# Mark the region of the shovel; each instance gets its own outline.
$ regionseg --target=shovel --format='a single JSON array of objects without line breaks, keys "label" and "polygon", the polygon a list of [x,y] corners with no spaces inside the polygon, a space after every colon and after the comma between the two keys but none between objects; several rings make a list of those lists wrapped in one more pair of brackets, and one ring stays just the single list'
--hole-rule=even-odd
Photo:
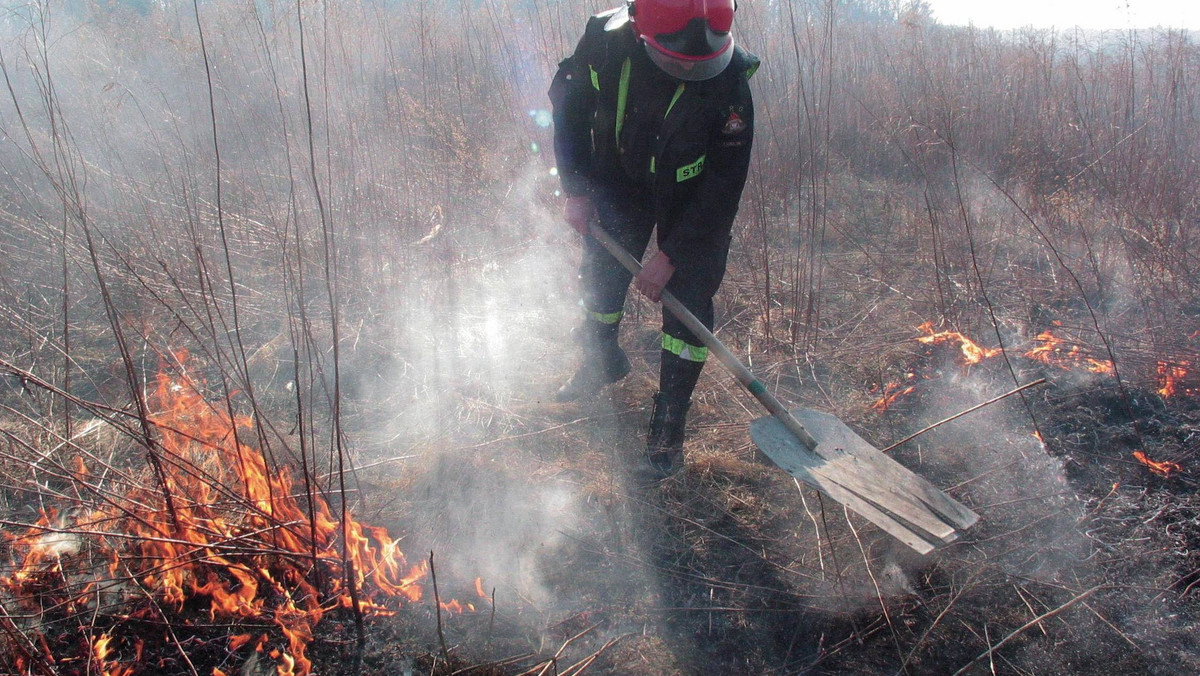
[{"label": "shovel", "polygon": [[[932,552],[937,545],[953,542],[960,531],[970,527],[980,518],[975,513],[874,447],[833,415],[809,409],[789,410],[688,310],[669,292],[664,290],[661,297],[662,304],[705,344],[726,368],[772,414],[751,423],[751,436],[758,448],[779,467],[857,513],[921,554]],[[589,234],[636,277],[642,266],[600,227],[591,225]]]}]

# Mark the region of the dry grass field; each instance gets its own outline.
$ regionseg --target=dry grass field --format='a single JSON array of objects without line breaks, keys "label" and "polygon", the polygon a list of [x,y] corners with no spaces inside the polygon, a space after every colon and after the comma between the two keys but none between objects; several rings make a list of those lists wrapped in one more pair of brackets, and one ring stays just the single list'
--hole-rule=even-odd
[{"label": "dry grass field", "polygon": [[683,472],[652,485],[637,473],[657,371],[659,307],[631,294],[621,335],[634,371],[590,402],[554,404],[550,395],[573,368],[578,238],[560,221],[545,86],[597,2],[113,2],[15,3],[0,22],[0,634],[0,673],[53,675],[217,674],[1161,674],[1198,672],[1200,368],[1200,245],[1200,50],[1195,35],[1174,31],[1004,33],[942,26],[921,9],[880,0],[740,2],[738,40],[765,60],[753,83],[758,117],[755,156],[718,305],[716,333],[785,403],[835,414],[866,439],[980,514],[980,523],[924,557],[773,465],[750,441],[749,423],[767,414],[714,360],[696,388]]}]

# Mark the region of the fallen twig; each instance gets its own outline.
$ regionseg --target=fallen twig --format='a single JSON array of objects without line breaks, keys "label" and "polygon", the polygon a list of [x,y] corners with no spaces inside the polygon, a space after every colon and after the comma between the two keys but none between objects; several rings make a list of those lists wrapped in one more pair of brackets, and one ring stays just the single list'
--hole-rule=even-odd
[{"label": "fallen twig", "polygon": [[429,558],[429,566],[432,586],[434,594],[436,616],[437,630],[442,656],[445,661],[449,664],[449,656],[443,629],[440,598],[436,578],[436,573],[434,565],[434,552],[431,550]]},{"label": "fallen twig", "polygon": [[1142,648],[1135,642],[1124,632],[1117,627],[1103,615],[1086,602],[1082,604],[1105,624],[1110,628],[1135,649],[1139,650]]},{"label": "fallen twig", "polygon": [[[897,656],[903,659],[903,653],[901,649],[899,637],[893,624],[879,584],[871,568],[868,555],[856,528],[852,522],[849,509],[843,505],[845,521],[853,534],[862,555],[865,570],[873,586],[884,618],[891,633]],[[903,665],[899,673],[908,673]]]},{"label": "fallen twig", "polygon": [[545,665],[539,673],[539,676],[544,676],[552,666],[556,666],[558,660],[569,645],[580,638],[594,630],[600,624],[596,623],[586,628],[577,634],[567,639],[562,645],[551,660]]},{"label": "fallen twig", "polygon": [[44,676],[53,676],[57,673],[40,653],[37,647],[33,642],[13,621],[4,604],[0,601],[0,628],[10,639],[8,646],[13,650],[19,653],[26,660],[26,664],[35,671]]},{"label": "fallen twig", "polygon": [[578,676],[591,666],[599,657],[603,653],[627,636],[627,634],[609,640],[598,650],[560,672],[558,676]]},{"label": "fallen twig", "polygon": [[572,636],[565,641],[556,652],[554,656],[544,662],[522,672],[516,676],[533,676],[536,671],[537,676],[544,676],[550,669],[556,665],[559,658],[567,648],[575,641],[595,629],[600,624],[593,624],[580,632]]},{"label": "fallen twig", "polygon": [[[1030,614],[1036,616],[1037,612],[1025,596],[1025,594],[1019,585],[1014,584],[1013,587],[1019,597],[1030,612]],[[1040,622],[1038,626],[1044,636],[1048,636],[1048,632],[1045,627]]]},{"label": "fallen twig", "polygon": [[[871,637],[884,629],[887,625],[881,615],[862,628],[855,627],[851,633],[837,643],[827,648],[824,647],[824,637],[822,636],[821,645],[818,649],[816,657],[810,660],[807,658],[799,663],[794,663],[781,669],[787,673],[805,673],[852,646],[861,646],[867,638]],[[797,664],[804,664],[802,668]]]},{"label": "fallen twig", "polygon": [[953,676],[959,676],[980,660],[991,657],[991,655],[1026,630],[1038,624],[1044,620],[1055,616],[1082,601],[1103,587],[1103,585],[1098,585],[1091,588],[1056,608],[1033,619],[1012,632],[996,644],[990,647],[984,652],[974,658],[954,673]]},{"label": "fallen twig", "polygon": [[1120,486],[1119,482],[1114,482],[1109,493],[1099,500],[1094,508],[1084,515],[1078,518],[1076,522],[1077,524],[1081,524],[1099,512],[1103,507],[1106,501],[1116,493]]},{"label": "fallen twig", "polygon": [[886,453],[911,440],[957,419],[1019,393],[1047,382],[1046,377],[1032,382],[1014,389],[1006,393],[967,409],[933,424],[883,449],[882,452]]},{"label": "fallen twig", "polygon": [[451,672],[451,676],[461,676],[476,671],[484,671],[506,667],[535,657],[537,653],[526,653],[515,656],[481,664],[474,665]]},{"label": "fallen twig", "polygon": [[[182,661],[187,667],[191,676],[200,676],[186,649],[177,637],[174,627],[169,621],[164,621],[164,627],[167,637],[178,653]],[[154,609],[159,617],[165,620],[166,616],[157,600],[154,596],[129,568],[126,564],[124,567],[129,578],[137,589]],[[97,603],[97,611],[99,608],[99,603]]]},{"label": "fallen twig", "polygon": [[938,626],[958,600],[968,591],[974,587],[974,581],[968,581],[968,584],[963,585],[958,592],[952,595],[946,605],[938,614],[931,624],[925,630],[910,650],[908,654],[901,663],[899,670],[901,672],[905,671],[909,663],[926,640]]},{"label": "fallen twig", "polygon": [[[412,459],[420,457],[419,455],[405,455],[385,459],[363,465],[355,466],[353,470],[359,471],[396,462]],[[317,477],[318,480],[323,481],[331,477],[336,475],[336,473],[326,473]]]},{"label": "fallen twig", "polygon": [[491,608],[489,620],[488,633],[487,641],[490,642],[493,635],[494,624],[496,612],[496,605],[495,600],[496,588],[493,586],[490,599],[491,603]]},{"label": "fallen twig", "polygon": [[492,439],[474,445],[461,447],[461,450],[475,450],[500,443],[505,443],[540,435],[577,425],[582,423],[618,417],[629,414],[626,410],[603,415],[584,417],[568,422],[533,431]]}]

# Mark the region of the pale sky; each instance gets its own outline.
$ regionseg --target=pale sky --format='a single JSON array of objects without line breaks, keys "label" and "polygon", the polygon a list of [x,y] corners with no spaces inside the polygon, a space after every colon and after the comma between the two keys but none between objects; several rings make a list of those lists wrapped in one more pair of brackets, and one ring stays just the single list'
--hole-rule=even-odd
[{"label": "pale sky", "polygon": [[927,0],[939,24],[964,25],[971,23],[977,26],[1007,29],[1028,26],[1065,29],[1077,26],[1089,29],[1114,29],[1166,27],[1200,30],[1200,0]]}]

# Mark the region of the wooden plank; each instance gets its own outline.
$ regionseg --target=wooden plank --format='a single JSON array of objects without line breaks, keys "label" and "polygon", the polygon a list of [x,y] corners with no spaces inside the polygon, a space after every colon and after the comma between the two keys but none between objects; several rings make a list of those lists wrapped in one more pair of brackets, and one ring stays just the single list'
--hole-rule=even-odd
[{"label": "wooden plank", "polygon": [[978,520],[978,516],[922,478],[880,452],[831,415],[811,410],[799,409],[791,412],[820,442],[811,452],[775,417],[759,419],[751,425],[752,436],[759,448],[783,469],[840,502],[922,554],[933,550],[930,541],[950,542],[957,538],[956,528],[968,528]]},{"label": "wooden plank", "polygon": [[880,452],[856,434],[835,417],[821,412],[800,410],[795,412],[822,439],[815,450],[839,482],[860,492],[893,496],[923,511],[931,511],[941,519],[954,526],[964,528],[974,524],[978,516],[942,492],[927,481]]},{"label": "wooden plank", "polygon": [[863,517],[920,554],[928,554],[935,549],[936,545],[907,525],[827,477],[814,474],[801,464],[789,462],[793,459],[785,459],[777,464],[791,475],[815,488]]},{"label": "wooden plank", "polygon": [[928,553],[934,546],[929,541],[945,541],[953,536],[955,530],[925,510],[905,505],[900,498],[885,499],[890,491],[886,486],[864,486],[864,481],[848,481],[854,477],[844,466],[838,471],[826,460],[806,450],[785,427],[772,417],[755,421],[751,428],[752,434],[758,446],[779,466],[797,478],[810,484],[922,553]]},{"label": "wooden plank", "polygon": [[814,452],[828,460],[827,456],[839,458],[831,464],[834,468],[853,459],[853,468],[862,468],[864,486],[895,488],[898,493],[923,505],[957,528],[969,528],[978,521],[978,515],[940,490],[924,478],[905,467],[864,440],[835,416],[810,409],[796,409],[791,413],[806,426],[820,442]]}]

